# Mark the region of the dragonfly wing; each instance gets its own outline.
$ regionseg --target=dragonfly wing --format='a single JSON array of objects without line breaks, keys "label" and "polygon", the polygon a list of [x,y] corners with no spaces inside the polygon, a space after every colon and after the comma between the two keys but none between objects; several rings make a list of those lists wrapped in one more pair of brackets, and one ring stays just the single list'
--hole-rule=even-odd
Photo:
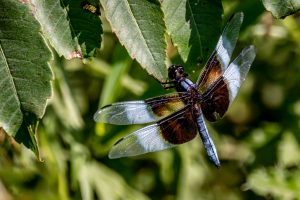
[{"label": "dragonfly wing", "polygon": [[171,93],[173,94],[165,95],[161,96],[145,100],[146,101],[131,101],[115,103],[106,106],[101,108],[96,112],[94,116],[94,120],[98,122],[121,125],[134,124],[142,124],[156,121],[184,107],[184,100],[188,97],[186,93]]},{"label": "dragonfly wing", "polygon": [[153,124],[138,130],[122,138],[117,142],[116,142],[112,148],[109,153],[109,158],[112,159],[124,157],[134,156],[147,153],[161,150],[170,148],[175,146],[175,144],[170,143],[165,140],[162,136],[160,128],[157,124]]},{"label": "dragonfly wing", "polygon": [[239,12],[232,16],[228,23],[224,29],[223,32],[218,41],[216,49],[216,55],[217,53],[219,60],[220,58],[221,66],[225,66],[224,71],[229,64],[233,51],[236,45],[237,40],[239,36],[240,28],[243,21],[244,16],[242,12]]},{"label": "dragonfly wing", "polygon": [[227,110],[229,106],[235,98],[241,85],[245,79],[246,76],[255,57],[255,51],[254,46],[250,46],[243,49],[242,51],[237,57],[229,66],[224,73],[223,76],[219,77],[217,81],[215,81],[213,85],[209,88],[207,90],[203,95],[203,100],[201,104],[202,111],[208,121],[215,121],[219,118],[223,116]]},{"label": "dragonfly wing", "polygon": [[157,120],[157,116],[153,113],[150,106],[144,101],[130,101],[128,102],[124,102],[114,103],[101,108],[95,113],[94,118],[95,121],[100,122],[112,124],[124,125],[129,124],[137,124],[150,122],[155,121]]},{"label": "dragonfly wing", "polygon": [[227,67],[230,61],[231,56],[235,47],[239,34],[240,29],[243,19],[243,13],[241,12],[235,14],[229,21],[224,29],[222,34],[219,39],[215,49],[205,66],[205,67],[200,76],[196,84],[200,90],[204,91],[212,84],[223,74]]},{"label": "dragonfly wing", "polygon": [[186,142],[189,141],[195,137],[197,133],[197,128],[193,120],[192,114],[189,105],[182,109],[163,119],[159,121],[155,124],[147,126],[132,133],[122,138],[117,142],[113,146],[109,154],[109,158],[118,158],[123,157],[134,156],[151,152],[167,149]]},{"label": "dragonfly wing", "polygon": [[254,46],[252,45],[243,49],[242,51],[230,65],[223,75],[225,82],[227,82],[229,90],[229,97],[230,103],[232,103],[236,96],[240,87],[245,79],[254,60],[256,55]]}]

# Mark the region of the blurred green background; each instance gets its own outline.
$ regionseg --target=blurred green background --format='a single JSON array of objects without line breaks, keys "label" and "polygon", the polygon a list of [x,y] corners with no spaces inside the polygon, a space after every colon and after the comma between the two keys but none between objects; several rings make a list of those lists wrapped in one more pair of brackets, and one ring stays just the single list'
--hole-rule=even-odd
[{"label": "blurred green background", "polygon": [[[128,158],[109,160],[107,154],[113,143],[123,136],[141,127],[140,125],[126,126],[117,126],[94,123],[93,116],[98,108],[106,104],[119,101],[144,99],[173,91],[166,91],[135,62],[129,56],[110,29],[108,22],[102,19],[104,31],[102,46],[93,60],[86,60],[84,65],[81,60],[68,61],[56,56],[51,64],[55,79],[53,83],[54,95],[40,124],[38,139],[43,162],[39,162],[30,150],[18,145],[10,139],[1,134],[0,141],[4,148],[0,148],[0,199],[63,199],[102,199],[106,200],[123,199],[161,199],[165,200],[184,199],[300,199],[300,136],[299,132],[300,120],[300,15],[289,16],[283,20],[275,20],[269,12],[265,12],[259,1],[246,1],[236,6],[236,1],[223,1],[225,19],[236,11],[244,10],[245,18],[236,49],[235,54],[248,44],[256,45],[257,56],[243,85],[236,99],[223,119],[215,123],[206,123],[217,147],[222,166],[219,170],[208,162],[200,137],[188,143],[169,150]],[[173,47],[169,45],[168,52],[175,61],[177,55]]]}]

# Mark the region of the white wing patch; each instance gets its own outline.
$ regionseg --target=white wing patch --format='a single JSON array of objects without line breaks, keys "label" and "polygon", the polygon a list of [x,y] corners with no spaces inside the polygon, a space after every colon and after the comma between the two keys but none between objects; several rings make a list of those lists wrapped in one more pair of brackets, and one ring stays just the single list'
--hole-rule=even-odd
[{"label": "white wing patch", "polygon": [[147,153],[150,152],[158,151],[170,148],[175,146],[177,146],[168,142],[161,136],[159,127],[157,124],[153,124],[138,130],[128,135],[121,139],[114,145],[109,153],[109,158],[113,159],[118,158],[125,157],[134,156]]},{"label": "white wing patch", "polygon": [[236,44],[237,39],[238,39],[240,27],[242,23],[244,15],[241,11],[240,13],[236,13],[233,17],[228,23],[218,41],[216,48],[216,52],[221,63],[224,68],[224,71],[227,67],[230,61],[231,56]]},{"label": "white wing patch", "polygon": [[230,102],[232,102],[235,98],[241,85],[245,79],[248,72],[253,61],[254,61],[255,55],[255,50],[254,46],[251,45],[251,46],[244,48],[242,51],[236,58],[229,66],[226,71],[225,71],[223,76],[228,85],[230,93]]},{"label": "white wing patch", "polygon": [[150,106],[143,101],[127,101],[129,102],[124,102],[116,103],[106,106],[100,109],[95,113],[94,118],[95,121],[100,122],[120,125],[133,124],[142,124],[152,122],[157,120],[158,118],[153,112]]}]

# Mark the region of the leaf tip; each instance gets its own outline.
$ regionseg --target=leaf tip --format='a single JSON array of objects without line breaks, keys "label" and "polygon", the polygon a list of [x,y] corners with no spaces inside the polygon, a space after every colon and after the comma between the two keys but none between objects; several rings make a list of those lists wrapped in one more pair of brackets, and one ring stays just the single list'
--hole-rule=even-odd
[{"label": "leaf tip", "polygon": [[78,58],[83,58],[82,54],[83,53],[78,50],[74,50],[76,51],[72,51],[67,58],[67,59],[71,60],[69,59]]}]

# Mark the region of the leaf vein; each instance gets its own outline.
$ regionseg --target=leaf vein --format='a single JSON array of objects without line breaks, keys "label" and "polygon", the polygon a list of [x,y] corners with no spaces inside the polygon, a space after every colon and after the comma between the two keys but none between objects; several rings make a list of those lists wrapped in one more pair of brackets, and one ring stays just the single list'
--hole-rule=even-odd
[{"label": "leaf vein", "polygon": [[[1,40],[0,43],[0,51],[4,60],[5,64],[5,67],[4,68],[8,75],[9,73],[10,77],[13,77],[11,73],[10,68],[5,55],[4,51],[2,47]],[[14,78],[9,78],[8,76],[9,82],[10,80],[12,87],[13,85],[13,92],[15,96],[20,102],[20,99],[17,93],[17,91],[15,83],[13,79]]]},{"label": "leaf vein", "polygon": [[200,50],[201,57],[203,57],[202,44],[200,36],[200,33],[198,29],[197,24],[194,17],[194,12],[193,14],[192,9],[189,1],[187,1],[188,6],[191,13],[191,19],[194,25],[195,25],[196,35],[199,41],[200,47],[201,47]]}]

